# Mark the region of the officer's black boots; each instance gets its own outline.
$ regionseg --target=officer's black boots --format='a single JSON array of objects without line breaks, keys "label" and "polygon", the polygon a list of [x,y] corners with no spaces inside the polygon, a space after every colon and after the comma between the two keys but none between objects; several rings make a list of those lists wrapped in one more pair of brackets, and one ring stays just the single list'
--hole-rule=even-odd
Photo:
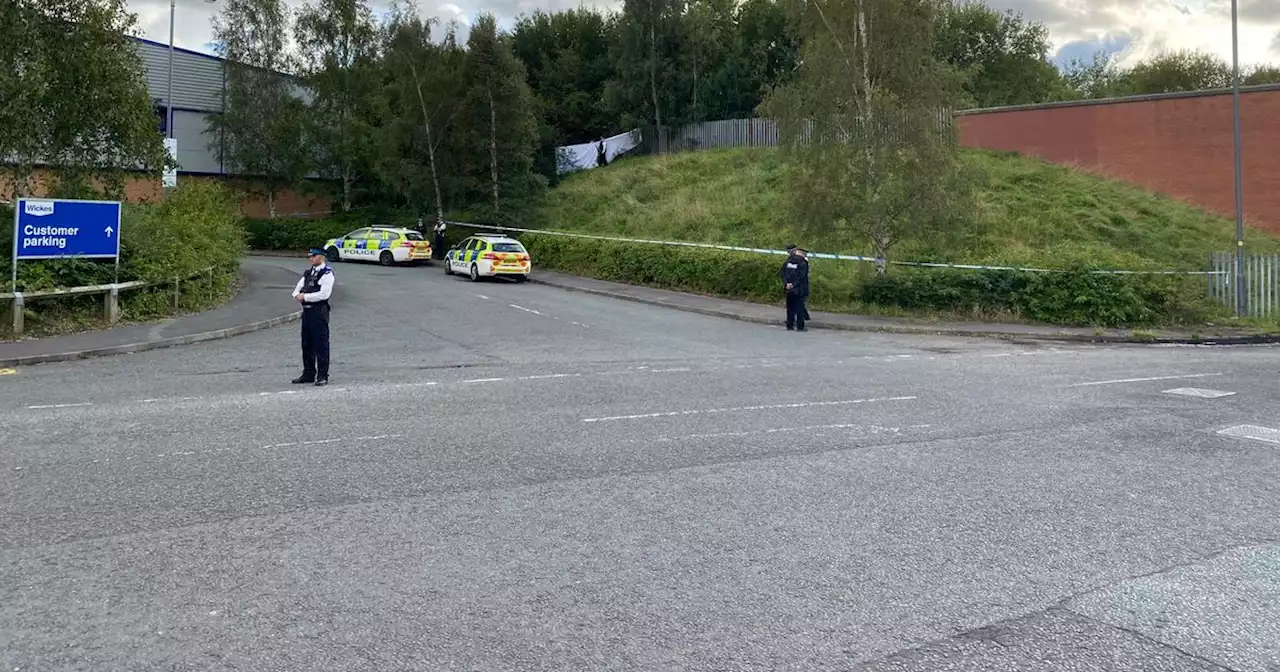
[{"label": "officer's black boots", "polygon": [[328,384],[328,380],[326,376],[326,378],[321,378],[315,381],[314,384],[316,386],[324,386]]},{"label": "officer's black boots", "polygon": [[315,378],[305,374],[301,376],[292,380],[291,383],[294,384],[306,384],[315,382]]}]

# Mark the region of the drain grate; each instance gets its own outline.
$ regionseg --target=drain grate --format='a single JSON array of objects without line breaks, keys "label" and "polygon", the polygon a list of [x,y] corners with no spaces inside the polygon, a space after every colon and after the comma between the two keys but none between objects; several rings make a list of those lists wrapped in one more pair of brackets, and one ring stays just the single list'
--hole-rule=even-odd
[{"label": "drain grate", "polygon": [[1280,430],[1264,427],[1252,425],[1240,425],[1217,431],[1220,435],[1253,440],[1274,444],[1280,444]]}]

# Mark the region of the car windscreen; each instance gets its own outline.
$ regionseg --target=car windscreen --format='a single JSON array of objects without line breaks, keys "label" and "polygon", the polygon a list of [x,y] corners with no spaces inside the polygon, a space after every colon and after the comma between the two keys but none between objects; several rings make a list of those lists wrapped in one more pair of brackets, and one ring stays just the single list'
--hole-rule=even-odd
[{"label": "car windscreen", "polygon": [[497,242],[492,244],[495,252],[516,253],[524,253],[525,249],[518,243]]},{"label": "car windscreen", "polygon": [[419,233],[415,231],[406,231],[404,234],[406,238],[411,241],[421,241],[425,238]]}]

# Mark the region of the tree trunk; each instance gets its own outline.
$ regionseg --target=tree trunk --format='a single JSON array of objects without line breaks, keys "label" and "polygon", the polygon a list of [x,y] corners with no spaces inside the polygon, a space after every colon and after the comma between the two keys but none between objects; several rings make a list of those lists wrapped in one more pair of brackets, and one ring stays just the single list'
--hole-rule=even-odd
[{"label": "tree trunk", "polygon": [[437,222],[443,221],[443,206],[437,167],[434,150],[435,144],[432,134],[432,129],[430,117],[422,90],[421,82],[415,66],[410,62],[411,73],[412,73],[423,119],[424,128],[426,133],[430,167],[435,199]]},{"label": "tree trunk", "polygon": [[486,88],[490,110],[490,147],[491,173],[492,185],[495,213],[500,211],[499,202],[499,191],[497,157],[496,126],[496,110],[491,89]]},{"label": "tree trunk", "polygon": [[660,106],[656,83],[657,58],[656,51],[656,30],[655,25],[657,21],[656,8],[656,0],[651,3],[650,42],[650,73],[651,95],[654,108],[655,122],[657,137],[657,153],[662,154],[662,130]]},{"label": "tree trunk", "polygon": [[267,193],[268,198],[269,218],[273,220],[277,218],[276,201],[276,190],[273,186]]},{"label": "tree trunk", "polygon": [[343,183],[343,197],[342,206],[343,212],[350,212],[352,205],[352,194],[354,179],[353,171],[348,166],[344,168]]}]

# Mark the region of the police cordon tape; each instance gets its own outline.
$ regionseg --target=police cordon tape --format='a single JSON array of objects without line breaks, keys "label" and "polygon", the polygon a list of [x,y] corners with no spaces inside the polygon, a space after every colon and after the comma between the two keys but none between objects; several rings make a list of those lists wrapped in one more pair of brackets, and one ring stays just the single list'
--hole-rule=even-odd
[{"label": "police cordon tape", "polygon": [[[616,242],[710,249],[727,251],[785,256],[789,254],[786,250],[755,248],[689,242],[636,239],[548,230],[487,225],[451,220],[444,220],[447,225],[501,232],[515,232]],[[877,263],[913,267],[941,268],[1049,273],[1071,272],[1067,269],[1051,269],[943,263],[938,262],[882,261],[874,257],[811,252],[808,258]],[[1176,275],[1199,276],[1229,275],[1229,271],[1142,271],[1118,270],[1092,270],[1090,274],[1135,275]]]}]

